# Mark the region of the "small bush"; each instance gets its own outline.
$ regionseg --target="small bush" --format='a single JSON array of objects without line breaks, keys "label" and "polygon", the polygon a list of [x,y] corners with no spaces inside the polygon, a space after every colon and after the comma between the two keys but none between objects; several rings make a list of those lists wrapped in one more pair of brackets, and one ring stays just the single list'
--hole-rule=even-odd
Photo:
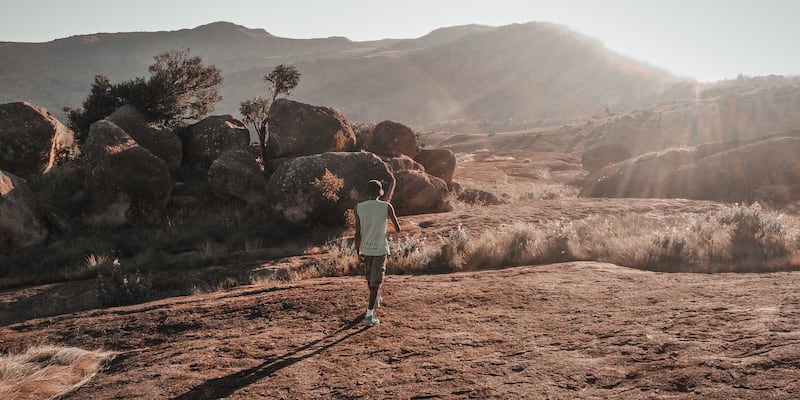
[{"label": "small bush", "polygon": [[117,261],[105,267],[100,270],[98,278],[97,297],[101,305],[106,306],[113,306],[133,304],[143,302],[147,300],[151,297],[152,279],[151,273],[143,274],[138,270],[132,273],[125,272]]},{"label": "small bush", "polygon": [[326,168],[322,178],[315,178],[310,184],[319,191],[324,198],[332,202],[335,202],[339,200],[339,191],[344,187],[344,180],[338,177]]},{"label": "small bush", "polygon": [[392,274],[404,274],[420,272],[426,269],[433,259],[439,252],[441,247],[439,243],[426,243],[425,238],[410,236],[404,236],[396,240],[390,241],[390,249],[391,253],[387,261],[387,273]]},{"label": "small bush", "polygon": [[788,251],[786,244],[786,230],[782,222],[773,216],[763,212],[758,202],[748,207],[737,205],[718,217],[718,222],[729,230],[731,254],[734,260],[741,261],[762,261],[787,255]]},{"label": "small bush", "polygon": [[354,275],[360,273],[362,267],[359,261],[356,250],[352,244],[340,240],[338,243],[329,247],[328,260],[333,261],[328,263],[318,263],[316,267],[318,276],[337,276]]},{"label": "small bush", "polygon": [[465,269],[469,260],[465,259],[464,255],[473,237],[460,224],[456,229],[449,232],[438,247],[437,251],[433,252],[430,260],[424,268],[427,272],[451,272]]}]

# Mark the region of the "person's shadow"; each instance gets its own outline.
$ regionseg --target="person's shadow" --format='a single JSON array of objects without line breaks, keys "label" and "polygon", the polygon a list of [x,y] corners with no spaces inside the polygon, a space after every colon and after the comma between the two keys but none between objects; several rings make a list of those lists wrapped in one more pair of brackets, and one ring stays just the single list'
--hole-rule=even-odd
[{"label": "person's shadow", "polygon": [[[348,333],[338,338],[337,336],[355,327],[364,318],[362,313],[344,326],[324,337],[313,341],[281,356],[271,358],[258,365],[227,376],[211,379],[195,387],[188,392],[174,398],[171,400],[220,399],[230,395],[235,391],[254,383],[282,369],[290,366],[298,362],[314,356],[368,329],[365,327]],[[323,343],[332,339],[336,339],[328,343]]]}]

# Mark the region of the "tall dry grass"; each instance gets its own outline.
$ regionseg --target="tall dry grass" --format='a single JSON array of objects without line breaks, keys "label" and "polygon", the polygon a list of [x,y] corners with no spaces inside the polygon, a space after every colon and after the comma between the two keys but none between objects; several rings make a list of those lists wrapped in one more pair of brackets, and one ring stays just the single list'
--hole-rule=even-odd
[{"label": "tall dry grass", "polygon": [[[796,217],[765,210],[756,204],[750,206],[734,205],[713,214],[680,213],[664,217],[633,215],[602,215],[571,222],[551,221],[539,224],[520,223],[474,232],[460,226],[447,234],[428,240],[405,236],[391,242],[387,272],[392,274],[431,273],[502,268],[511,266],[545,264],[567,261],[599,261],[646,270],[676,272],[762,272],[800,269],[800,220]],[[328,246],[329,257],[314,264],[315,276],[335,276],[355,274],[356,254],[351,244],[341,241]]]},{"label": "tall dry grass", "polygon": [[0,398],[10,400],[28,400],[51,399],[74,390],[86,383],[111,359],[113,352],[89,351],[71,347],[41,346],[31,348],[21,354],[0,356]]}]

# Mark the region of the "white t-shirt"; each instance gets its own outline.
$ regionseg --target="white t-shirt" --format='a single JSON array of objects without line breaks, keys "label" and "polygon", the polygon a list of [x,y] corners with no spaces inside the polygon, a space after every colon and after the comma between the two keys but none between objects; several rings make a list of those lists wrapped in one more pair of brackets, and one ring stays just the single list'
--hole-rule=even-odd
[{"label": "white t-shirt", "polygon": [[359,218],[361,231],[361,241],[360,250],[361,254],[368,256],[379,256],[389,254],[389,244],[386,235],[389,203],[379,200],[367,200],[356,205],[356,212]]}]

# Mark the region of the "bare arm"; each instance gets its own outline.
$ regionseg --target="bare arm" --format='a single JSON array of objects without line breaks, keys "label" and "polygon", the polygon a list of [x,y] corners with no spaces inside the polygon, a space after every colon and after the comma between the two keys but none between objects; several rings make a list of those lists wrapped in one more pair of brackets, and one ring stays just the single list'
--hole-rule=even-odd
[{"label": "bare arm", "polygon": [[402,231],[396,215],[395,211],[393,207],[389,202],[388,205],[388,216],[389,218],[392,222],[394,226],[396,231],[398,232]]},{"label": "bare arm", "polygon": [[357,213],[355,213],[355,232],[354,241],[355,249],[359,258],[361,258],[360,248],[361,240],[361,232],[360,219]]}]

